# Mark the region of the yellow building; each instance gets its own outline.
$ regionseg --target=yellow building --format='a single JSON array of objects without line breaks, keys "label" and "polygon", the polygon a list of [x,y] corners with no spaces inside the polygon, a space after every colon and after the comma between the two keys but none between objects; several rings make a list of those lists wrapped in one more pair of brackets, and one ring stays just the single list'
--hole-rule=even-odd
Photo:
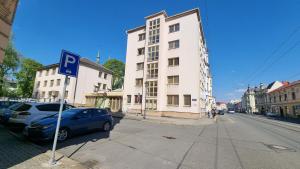
[{"label": "yellow building", "polygon": [[4,52],[9,40],[11,28],[13,22],[16,9],[18,2],[18,0],[0,0],[0,64],[2,63],[4,56]]},{"label": "yellow building", "polygon": [[268,93],[267,98],[270,109],[269,111],[277,113],[281,116],[283,117],[287,117],[300,118],[300,80],[290,83],[286,83],[281,87]]}]

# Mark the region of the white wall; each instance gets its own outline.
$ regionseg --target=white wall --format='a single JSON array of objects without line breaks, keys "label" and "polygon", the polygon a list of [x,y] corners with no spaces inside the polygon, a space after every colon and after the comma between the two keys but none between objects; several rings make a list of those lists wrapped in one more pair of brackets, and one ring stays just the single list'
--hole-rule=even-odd
[{"label": "white wall", "polygon": [[[106,89],[111,89],[112,87],[112,75],[107,73],[107,79],[104,79],[104,74],[105,72],[102,73],[102,77],[100,78],[98,77],[99,71],[98,69],[88,67],[84,65],[80,65],[79,68],[77,81],[75,77],[70,77],[70,82],[66,89],[67,92],[68,90],[68,97],[64,100],[68,101],[66,102],[71,104],[75,103],[76,104],[85,104],[86,100],[85,99],[85,95],[89,93],[93,93],[94,91],[94,85],[99,83],[107,85]],[[50,68],[49,74],[50,75],[46,76],[46,70],[42,70],[37,72],[36,75],[34,88],[33,92],[33,96],[35,96],[35,92],[39,92],[39,96],[40,98],[42,92],[45,91],[45,97],[38,100],[47,102],[51,101],[58,101],[61,97],[65,76],[57,73],[58,72],[58,68],[56,65],[55,70],[56,68],[56,72],[53,76],[52,73],[52,68]],[[59,96],[54,100],[53,99],[49,100],[48,92],[50,91],[59,91]],[[56,87],[56,81],[57,79],[61,79],[60,85]],[[54,83],[53,87],[50,87],[50,81],[54,79]],[[46,87],[43,86],[46,79],[48,81]],[[37,82],[40,81],[40,86],[41,87],[37,88]],[[42,72],[42,76],[39,75],[39,72]],[[75,102],[74,99],[74,93],[75,95]],[[102,87],[101,85],[101,90],[103,90]],[[76,80],[77,82],[77,87],[76,84]],[[75,89],[76,86],[76,90]]]}]

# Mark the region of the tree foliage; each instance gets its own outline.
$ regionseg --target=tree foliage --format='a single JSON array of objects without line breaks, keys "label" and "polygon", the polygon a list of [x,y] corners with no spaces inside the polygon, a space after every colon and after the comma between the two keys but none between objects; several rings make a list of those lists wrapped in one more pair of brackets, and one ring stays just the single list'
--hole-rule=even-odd
[{"label": "tree foliage", "polygon": [[36,72],[38,69],[42,68],[43,65],[32,59],[28,58],[23,58],[21,61],[21,67],[19,72],[17,74],[16,72],[16,77],[18,84],[18,94],[19,92],[20,96],[28,98],[33,96],[32,95],[34,84]]},{"label": "tree foliage", "polygon": [[113,71],[113,82],[112,87],[113,91],[115,89],[122,88],[124,80],[125,69],[125,65],[122,61],[115,59],[109,59],[104,63],[104,67]]},{"label": "tree foliage", "polygon": [[9,42],[9,43],[6,49],[5,48],[5,53],[4,57],[3,62],[4,63],[0,64],[0,97],[2,96],[6,96],[7,90],[5,84],[5,78],[9,78],[17,69],[19,65],[19,57],[17,52],[13,46],[11,42]]}]

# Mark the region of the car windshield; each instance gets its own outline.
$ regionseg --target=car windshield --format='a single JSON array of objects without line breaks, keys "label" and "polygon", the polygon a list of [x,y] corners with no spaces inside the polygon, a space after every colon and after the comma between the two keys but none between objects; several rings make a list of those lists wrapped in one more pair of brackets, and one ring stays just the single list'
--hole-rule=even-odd
[{"label": "car windshield", "polygon": [[8,107],[8,109],[13,110],[14,110],[21,106],[23,103],[14,103],[16,104],[12,104],[12,105]]},{"label": "car windshield", "polygon": [[27,104],[23,103],[23,104],[19,106],[14,110],[17,111],[25,111],[29,110],[32,106],[29,104]]}]

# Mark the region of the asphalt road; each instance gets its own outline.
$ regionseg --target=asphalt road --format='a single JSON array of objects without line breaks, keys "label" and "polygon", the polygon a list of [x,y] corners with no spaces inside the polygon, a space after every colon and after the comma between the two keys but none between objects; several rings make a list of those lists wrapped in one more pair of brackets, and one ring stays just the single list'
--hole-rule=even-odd
[{"label": "asphalt road", "polygon": [[205,124],[198,126],[189,126],[161,124],[153,122],[146,122],[124,119],[120,121],[109,135],[102,132],[98,132],[70,139],[66,142],[59,145],[59,152],[60,152],[90,168],[113,169],[240,169],[295,169],[300,168],[300,132],[292,130],[260,121],[238,114],[227,114],[218,118],[217,122],[209,125]]}]

